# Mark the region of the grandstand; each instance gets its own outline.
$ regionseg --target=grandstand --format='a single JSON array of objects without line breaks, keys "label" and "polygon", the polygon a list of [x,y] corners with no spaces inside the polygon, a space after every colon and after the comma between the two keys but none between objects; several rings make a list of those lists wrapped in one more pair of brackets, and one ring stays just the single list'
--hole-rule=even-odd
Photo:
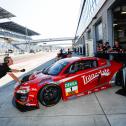
[{"label": "grandstand", "polygon": [[[6,21],[8,22],[4,22],[0,23],[0,54],[11,53],[16,52],[17,54],[17,52],[21,53],[19,52],[29,51],[32,47],[30,46],[34,46],[30,44],[31,38],[31,36],[35,35],[39,35],[38,33],[31,30],[12,21]],[[11,13],[0,7],[0,19],[7,18],[11,18],[16,16],[12,14]],[[29,43],[25,45],[23,44],[15,45],[15,43],[23,43],[21,42]]]},{"label": "grandstand", "polygon": [[1,7],[0,8],[0,19],[8,18],[15,17],[15,15],[14,15]]},{"label": "grandstand", "polygon": [[[71,40],[71,41],[75,38],[71,37],[55,38],[42,39],[34,40],[33,41],[31,37],[35,35],[39,35],[40,34],[36,32],[18,24],[12,21],[9,20],[5,22],[0,22],[0,55],[4,55],[10,53],[19,53],[30,52],[47,51],[51,50],[50,51],[54,49],[55,50],[60,48],[64,45],[60,44],[56,44],[54,45],[50,43],[51,44],[45,44],[48,42],[68,41]],[[0,7],[0,19],[5,19],[3,18],[9,19],[13,17],[15,17],[16,16],[6,10]],[[41,45],[38,44],[41,43]]]}]

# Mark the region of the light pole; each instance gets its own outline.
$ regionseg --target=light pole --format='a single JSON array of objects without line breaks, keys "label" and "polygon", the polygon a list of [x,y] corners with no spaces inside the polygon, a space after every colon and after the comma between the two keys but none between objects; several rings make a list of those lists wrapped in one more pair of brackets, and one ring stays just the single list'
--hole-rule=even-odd
[{"label": "light pole", "polygon": [[26,49],[28,53],[30,50],[30,43],[29,39],[27,39],[28,34],[28,30],[26,26],[25,29],[25,33],[26,45]]}]

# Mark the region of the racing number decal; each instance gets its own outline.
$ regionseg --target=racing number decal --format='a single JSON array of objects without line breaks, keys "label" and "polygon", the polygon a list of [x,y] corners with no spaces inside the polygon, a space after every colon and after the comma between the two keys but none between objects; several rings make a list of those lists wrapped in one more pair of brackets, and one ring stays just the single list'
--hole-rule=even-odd
[{"label": "racing number decal", "polygon": [[66,82],[65,84],[65,88],[66,96],[72,95],[78,93],[78,85],[77,81],[73,81],[71,82]]}]

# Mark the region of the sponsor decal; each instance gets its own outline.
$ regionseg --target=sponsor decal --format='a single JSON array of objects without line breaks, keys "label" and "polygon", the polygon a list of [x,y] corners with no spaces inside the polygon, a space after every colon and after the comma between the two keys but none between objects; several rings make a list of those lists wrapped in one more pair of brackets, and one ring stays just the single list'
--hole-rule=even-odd
[{"label": "sponsor decal", "polygon": [[100,90],[97,88],[93,90],[96,92]]},{"label": "sponsor decal", "polygon": [[105,89],[107,87],[101,87],[101,90]]},{"label": "sponsor decal", "polygon": [[[58,81],[58,83],[63,83],[61,82],[69,81],[69,80],[79,76],[81,75],[76,75],[74,76],[65,78]],[[83,73],[82,72],[82,74],[83,74]]]},{"label": "sponsor decal", "polygon": [[89,83],[91,81],[96,78],[100,75],[103,76],[109,76],[110,74],[110,70],[109,69],[106,69],[102,70],[97,71],[99,72],[93,73],[92,74],[85,76],[87,75],[84,75],[82,76],[84,84],[85,85]]},{"label": "sponsor decal", "polygon": [[29,95],[29,97],[36,97],[33,95]]},{"label": "sponsor decal", "polygon": [[27,103],[26,106],[36,106],[36,104]]},{"label": "sponsor decal", "polygon": [[78,93],[78,82],[77,81],[74,81],[70,82],[66,82],[65,84],[65,88],[66,96],[73,95],[77,93]]},{"label": "sponsor decal", "polygon": [[79,97],[85,95],[83,94],[85,93],[80,93],[76,95]]},{"label": "sponsor decal", "polygon": [[89,94],[90,94],[93,92],[91,91],[86,92]]},{"label": "sponsor decal", "polygon": [[37,91],[37,89],[35,88],[31,88],[31,91]]}]

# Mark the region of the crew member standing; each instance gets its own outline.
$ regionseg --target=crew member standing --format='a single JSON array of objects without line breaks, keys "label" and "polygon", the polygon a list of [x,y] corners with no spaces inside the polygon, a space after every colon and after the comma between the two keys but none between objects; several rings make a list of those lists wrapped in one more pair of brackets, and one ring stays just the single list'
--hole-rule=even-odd
[{"label": "crew member standing", "polygon": [[112,50],[116,52],[123,52],[123,50],[121,46],[118,41],[115,41],[115,43]]},{"label": "crew member standing", "polygon": [[13,63],[13,61],[11,57],[8,56],[4,58],[4,63],[0,63],[0,78],[4,77],[6,74],[10,75],[15,81],[20,83],[21,81],[20,82],[19,78],[18,78],[12,73],[15,72],[25,72],[25,69],[18,70],[16,69],[12,69],[8,66],[11,66]]},{"label": "crew member standing", "polygon": [[67,57],[69,57],[67,58],[72,57],[72,53],[68,47]]}]

